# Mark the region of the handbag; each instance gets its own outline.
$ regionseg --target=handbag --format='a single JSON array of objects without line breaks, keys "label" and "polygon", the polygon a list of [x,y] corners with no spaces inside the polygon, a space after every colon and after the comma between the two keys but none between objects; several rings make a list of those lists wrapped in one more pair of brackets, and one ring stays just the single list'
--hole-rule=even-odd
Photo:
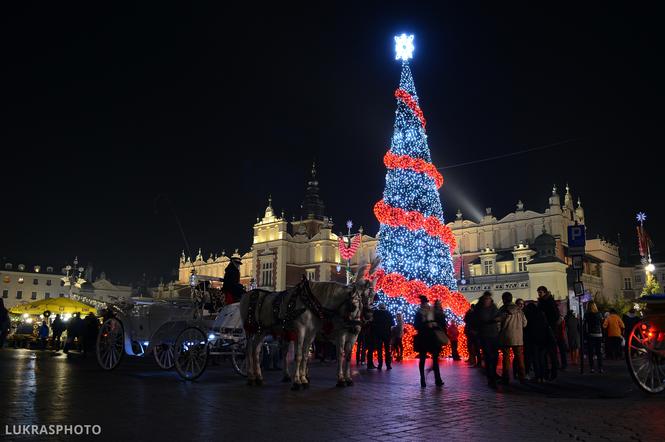
[{"label": "handbag", "polygon": [[433,332],[435,337],[438,344],[443,345],[447,345],[449,342],[449,338],[445,331],[440,329],[434,329]]}]

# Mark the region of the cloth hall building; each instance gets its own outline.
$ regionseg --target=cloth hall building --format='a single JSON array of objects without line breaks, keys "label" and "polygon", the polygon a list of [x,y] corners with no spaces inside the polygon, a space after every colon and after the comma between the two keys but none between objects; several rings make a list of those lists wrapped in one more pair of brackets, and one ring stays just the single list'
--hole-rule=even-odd
[{"label": "cloth hall building", "polygon": [[[453,257],[460,291],[472,302],[486,290],[496,292],[511,291],[516,298],[537,299],[536,288],[541,285],[548,287],[556,299],[566,299],[571,293],[574,280],[571,259],[568,255],[567,227],[576,223],[585,224],[584,210],[579,199],[575,207],[570,189],[566,186],[563,203],[555,186],[552,190],[544,211],[540,212],[526,209],[520,200],[515,211],[500,218],[493,216],[491,208],[487,208],[483,219],[477,222],[465,219],[460,211],[448,225],[455,235],[459,245]],[[275,214],[270,200],[262,218],[253,225],[253,243],[251,249],[242,255],[241,282],[247,287],[256,287],[272,290],[283,290],[297,284],[304,275],[311,280],[345,282],[345,270],[338,249],[338,234],[334,233],[332,220],[325,215],[325,206],[319,195],[319,184],[313,167],[303,204],[303,219],[289,221]],[[610,300],[619,296],[634,297],[635,276],[634,267],[621,267],[618,246],[598,238],[588,239],[583,264],[582,280],[587,293]],[[200,250],[193,259],[182,254],[180,259],[178,284],[186,284],[194,269],[198,275],[222,277],[230,258],[211,255],[205,260]],[[356,268],[359,261],[368,262],[374,257],[378,238],[361,233],[362,242],[352,262],[352,268]]]}]

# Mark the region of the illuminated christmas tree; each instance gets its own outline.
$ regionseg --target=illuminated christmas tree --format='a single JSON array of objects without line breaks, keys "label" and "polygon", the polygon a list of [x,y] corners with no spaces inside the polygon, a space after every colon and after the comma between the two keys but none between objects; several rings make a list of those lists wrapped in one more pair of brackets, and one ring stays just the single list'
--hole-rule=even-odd
[{"label": "illuminated christmas tree", "polygon": [[391,145],[383,160],[387,169],[383,199],[375,204],[374,213],[381,224],[377,252],[381,259],[381,269],[377,272],[376,289],[381,302],[385,302],[392,313],[403,313],[406,322],[412,322],[421,294],[427,296],[431,303],[440,298],[449,318],[459,323],[469,305],[465,298],[458,292],[451,253],[456,249],[456,241],[452,231],[444,224],[443,211],[438,191],[443,183],[443,177],[432,163],[426,135],[426,121],[420,107],[408,61],[413,53],[413,36],[395,36],[397,59],[402,61],[402,69],[399,87],[395,92],[397,107]]}]

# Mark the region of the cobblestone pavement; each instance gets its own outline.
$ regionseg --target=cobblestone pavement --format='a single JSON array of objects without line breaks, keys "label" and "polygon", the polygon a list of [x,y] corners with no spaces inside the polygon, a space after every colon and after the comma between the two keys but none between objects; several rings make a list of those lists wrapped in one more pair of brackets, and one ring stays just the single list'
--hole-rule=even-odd
[{"label": "cobblestone pavement", "polygon": [[[445,385],[441,390],[430,385],[423,391],[419,385],[416,362],[411,361],[395,365],[393,371],[369,372],[362,368],[355,372],[356,385],[349,388],[335,388],[334,366],[314,362],[311,369],[312,387],[307,391],[291,392],[287,384],[280,383],[280,373],[268,371],[265,387],[250,387],[224,363],[209,368],[199,380],[191,383],[180,381],[174,372],[160,371],[151,359],[126,358],[114,372],[101,372],[91,359],[83,360],[77,355],[66,356],[49,352],[2,349],[0,353],[0,440],[19,440],[38,439],[7,435],[5,425],[28,424],[99,424],[103,434],[95,439],[112,440],[278,440],[435,440],[458,441],[485,440],[574,440],[661,441],[665,439],[665,395],[648,396],[633,386],[622,363],[614,361],[605,375],[581,375],[573,371],[564,372],[555,384],[500,387],[497,392],[489,389],[478,369],[469,368],[462,362],[442,362]],[[51,435],[40,440],[65,440]]]}]

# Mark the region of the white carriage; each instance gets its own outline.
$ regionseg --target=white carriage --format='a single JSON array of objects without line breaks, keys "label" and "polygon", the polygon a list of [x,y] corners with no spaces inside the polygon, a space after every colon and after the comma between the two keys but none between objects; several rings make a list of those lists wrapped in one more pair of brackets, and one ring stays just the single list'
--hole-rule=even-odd
[{"label": "white carriage", "polygon": [[126,303],[110,306],[112,313],[103,323],[98,335],[96,351],[98,364],[105,370],[112,370],[118,366],[125,354],[132,356],[144,357],[151,354],[160,368],[167,370],[174,368],[184,380],[193,380],[201,376],[205,370],[210,356],[216,356],[230,359],[233,367],[239,374],[246,375],[245,354],[245,337],[241,322],[238,303],[225,306],[216,314],[204,316],[200,296],[195,296],[193,300],[174,301],[156,300],[149,298],[133,298]]}]

